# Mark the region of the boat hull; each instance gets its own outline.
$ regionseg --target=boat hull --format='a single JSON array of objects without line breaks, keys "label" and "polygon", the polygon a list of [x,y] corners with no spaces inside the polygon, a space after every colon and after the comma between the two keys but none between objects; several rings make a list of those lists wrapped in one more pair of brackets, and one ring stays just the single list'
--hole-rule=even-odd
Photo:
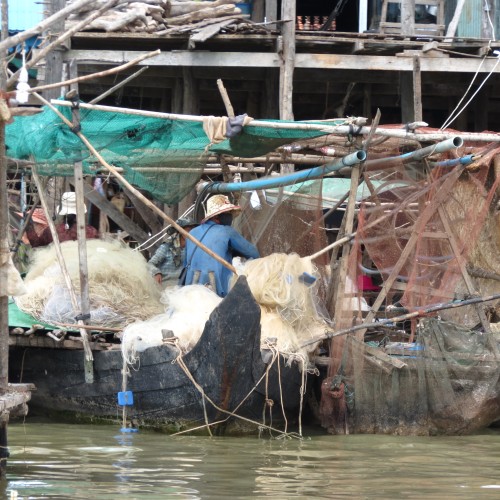
[{"label": "boat hull", "polygon": [[[260,345],[260,309],[250,292],[245,278],[241,277],[228,295],[213,312],[197,345],[182,358],[184,370],[177,361],[178,351],[175,346],[166,344],[149,348],[139,354],[139,359],[127,378],[126,387],[122,385],[123,358],[120,350],[94,351],[94,383],[86,383],[83,350],[10,347],[10,375],[12,381],[32,382],[37,387],[29,407],[34,410],[90,419],[122,419],[122,408],[117,401],[117,393],[124,390],[133,392],[134,404],[126,407],[127,420],[135,425],[173,431],[200,426],[207,422],[224,421],[222,425],[228,432],[256,431],[258,426],[250,422],[262,423],[263,415],[272,411],[273,426],[279,426],[282,420],[293,421],[299,415],[301,375],[297,365],[287,366],[281,355],[279,371],[277,363],[269,369],[268,380],[259,380],[269,367],[263,360]],[[234,411],[236,416],[229,415]]]}]

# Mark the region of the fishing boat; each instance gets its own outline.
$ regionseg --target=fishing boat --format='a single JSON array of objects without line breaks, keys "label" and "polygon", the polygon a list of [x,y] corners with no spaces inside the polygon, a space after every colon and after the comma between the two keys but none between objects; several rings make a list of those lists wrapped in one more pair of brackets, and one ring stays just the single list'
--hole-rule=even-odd
[{"label": "fishing boat", "polygon": [[251,293],[244,277],[240,277],[228,295],[212,313],[201,337],[194,348],[183,356],[172,338],[167,336],[163,345],[150,347],[138,354],[139,359],[124,378],[123,372],[125,368],[119,344],[91,343],[93,356],[92,381],[87,380],[88,375],[82,343],[71,340],[56,341],[47,328],[41,328],[30,338],[23,334],[11,335],[10,360],[10,376],[12,381],[32,382],[37,387],[29,406],[31,412],[70,417],[92,421],[120,421],[125,410],[127,427],[144,427],[173,432],[195,428],[205,431],[232,433],[257,432],[259,427],[283,431],[287,429],[286,424],[297,424],[301,399],[302,375],[297,364],[287,365],[283,358],[273,354],[272,347],[262,350],[260,334],[260,310]]}]

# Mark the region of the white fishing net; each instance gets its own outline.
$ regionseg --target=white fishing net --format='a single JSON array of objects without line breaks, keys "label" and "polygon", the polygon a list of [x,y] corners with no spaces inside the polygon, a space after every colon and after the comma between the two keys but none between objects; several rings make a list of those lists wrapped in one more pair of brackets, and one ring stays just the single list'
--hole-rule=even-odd
[{"label": "white fishing net", "polygon": [[[161,291],[147,269],[147,262],[141,254],[118,242],[94,239],[87,241],[87,254],[91,323],[95,325],[110,326],[122,326],[135,321],[152,317],[163,310],[160,300]],[[75,311],[72,305],[69,292],[56,256],[54,244],[34,251],[34,260],[25,278],[25,284],[29,292],[15,300],[19,308],[44,322],[51,323],[75,323],[75,318],[81,311]],[[80,279],[78,245],[76,241],[68,241],[61,244],[61,251],[79,303]]]},{"label": "white fishing net", "polygon": [[316,344],[301,348],[303,343],[323,334],[327,326],[325,319],[318,313],[315,302],[318,275],[315,267],[309,258],[302,258],[296,254],[285,254],[275,253],[266,257],[247,261],[240,272],[246,276],[253,295],[261,307],[261,338],[273,337],[277,339],[277,348],[286,353],[300,353],[306,355],[316,349]]},{"label": "white fishing net", "polygon": [[125,328],[122,335],[122,354],[127,363],[132,364],[137,361],[137,354],[150,347],[162,345],[164,336],[163,331],[171,331],[178,340],[178,345],[184,354],[189,351],[196,345],[201,335],[211,312],[215,309],[222,299],[207,287],[200,285],[190,285],[183,287],[176,287],[167,289],[163,292],[161,300],[166,306],[166,312],[147,320],[134,323]]}]

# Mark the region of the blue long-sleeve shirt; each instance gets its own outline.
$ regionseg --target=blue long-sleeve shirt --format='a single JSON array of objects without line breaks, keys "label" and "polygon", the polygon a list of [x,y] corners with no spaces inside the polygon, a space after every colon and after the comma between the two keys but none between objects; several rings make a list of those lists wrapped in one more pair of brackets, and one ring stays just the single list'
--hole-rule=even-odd
[{"label": "blue long-sleeve shirt", "polygon": [[[193,229],[190,234],[200,241],[212,251],[231,264],[233,256],[241,256],[247,258],[259,258],[259,253],[256,247],[248,241],[230,226],[224,226],[210,220]],[[209,273],[213,271],[218,295],[222,297],[227,295],[232,272],[189,240],[186,241],[186,257],[185,264],[188,268],[187,270],[186,285],[193,284],[193,278],[195,271],[199,271],[200,275],[197,284],[210,284]]]}]

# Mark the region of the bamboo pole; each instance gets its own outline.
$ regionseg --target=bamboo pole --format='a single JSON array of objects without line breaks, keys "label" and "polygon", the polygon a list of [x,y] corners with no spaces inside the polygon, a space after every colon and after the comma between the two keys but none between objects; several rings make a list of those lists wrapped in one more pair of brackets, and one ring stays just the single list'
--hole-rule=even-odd
[{"label": "bamboo pole", "polygon": [[89,104],[95,104],[99,102],[119,89],[126,85],[126,84],[139,76],[149,68],[148,66],[144,66],[136,72],[123,80],[119,83],[112,87],[102,94],[90,101],[89,100]]},{"label": "bamboo pole", "polygon": [[[500,142],[500,133],[450,133],[444,132],[418,133],[404,129],[400,129],[377,127],[373,135],[425,142],[439,141],[459,137],[465,141],[496,142]],[[315,131],[330,134],[347,135],[352,134],[352,128],[348,125],[330,125],[326,122],[322,124],[303,122],[270,122],[254,120],[245,125],[248,127],[258,127],[276,129],[282,129],[306,131]],[[84,109],[88,109],[157,118],[169,120],[180,120],[203,123],[203,116],[156,112],[109,106],[97,105],[92,105],[81,102],[80,107]],[[71,107],[71,102],[59,100],[54,100],[50,102],[55,106]],[[360,135],[369,135],[371,127],[363,126],[355,131]],[[97,73],[94,75],[101,75],[101,73]]]},{"label": "bamboo pole", "polygon": [[[46,217],[52,236],[56,254],[66,286],[69,292],[72,306],[75,312],[79,310],[78,302],[70,275],[67,269],[60,245],[58,235],[54,223],[50,217]],[[32,173],[33,180],[35,181],[40,199],[40,202],[46,214],[50,213],[41,182],[37,172],[36,168],[33,168]],[[83,342],[86,364],[92,362],[93,358],[92,352],[90,347],[86,330],[81,327],[80,332]],[[84,323],[78,320],[78,324],[82,324]]]},{"label": "bamboo pole", "polygon": [[[98,160],[101,164],[104,167],[120,180],[121,183],[125,186],[146,205],[163,219],[171,225],[181,234],[192,242],[228,269],[236,274],[236,270],[233,265],[223,259],[195,238],[187,231],[177,224],[175,220],[171,218],[149,200],[126,180],[114,167],[108,164],[105,160],[81,132],[76,132],[76,134],[89,150]],[[72,128],[71,122],[63,115],[50,103],[34,91],[33,94],[38,100],[52,109],[67,126]]]},{"label": "bamboo pole", "polygon": [[[68,80],[47,85],[40,86],[30,89],[30,92],[34,93],[38,91],[42,91],[66,86],[88,80],[101,77],[106,76],[120,72],[132,66],[133,66],[146,59],[154,57],[161,53],[160,49],[148,53],[134,59],[122,65],[106,70],[100,72],[82,76]],[[67,101],[60,101],[56,100],[53,102],[69,102]],[[86,105],[89,106],[96,106],[94,105]],[[79,106],[83,108],[83,105]]]},{"label": "bamboo pole", "polygon": [[358,325],[333,332],[329,332],[321,336],[303,343],[300,347],[302,348],[316,343],[322,341],[349,334],[358,331],[381,326],[390,323],[397,323],[415,318],[423,317],[438,311],[443,310],[478,304],[486,302],[500,299],[500,294],[495,294],[484,297],[479,297],[463,300],[437,304],[424,309],[386,319],[381,319],[374,322],[363,323]]}]

